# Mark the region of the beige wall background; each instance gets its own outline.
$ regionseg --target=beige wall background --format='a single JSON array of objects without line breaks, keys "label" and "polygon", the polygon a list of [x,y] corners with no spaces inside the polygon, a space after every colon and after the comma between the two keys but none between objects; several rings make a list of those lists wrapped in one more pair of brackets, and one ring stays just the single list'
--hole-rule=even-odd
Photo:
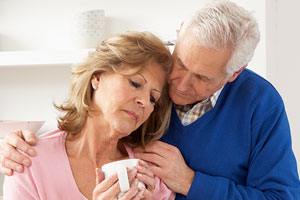
[{"label": "beige wall background", "polygon": [[276,88],[282,96],[284,100],[286,109],[290,123],[293,142],[293,147],[298,163],[298,172],[299,174],[300,158],[300,107],[299,80],[300,71],[299,56],[300,38],[299,40],[300,32],[300,25],[298,22],[300,18],[300,2],[295,0],[266,0],[266,32],[267,66],[266,77]]}]

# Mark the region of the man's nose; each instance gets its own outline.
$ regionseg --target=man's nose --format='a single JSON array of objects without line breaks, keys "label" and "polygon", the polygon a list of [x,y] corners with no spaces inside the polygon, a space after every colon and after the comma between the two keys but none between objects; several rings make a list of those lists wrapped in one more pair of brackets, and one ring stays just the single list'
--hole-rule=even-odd
[{"label": "man's nose", "polygon": [[191,86],[193,75],[191,73],[187,72],[181,76],[179,80],[179,84],[178,84],[176,89],[180,91],[184,91],[183,92],[188,90]]}]

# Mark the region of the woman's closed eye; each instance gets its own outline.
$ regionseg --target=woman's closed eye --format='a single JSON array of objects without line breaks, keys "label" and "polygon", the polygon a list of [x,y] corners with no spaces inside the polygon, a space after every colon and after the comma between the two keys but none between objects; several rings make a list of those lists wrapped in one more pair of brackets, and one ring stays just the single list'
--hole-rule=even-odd
[{"label": "woman's closed eye", "polygon": [[153,104],[157,103],[156,102],[155,98],[151,95],[150,96],[150,102]]},{"label": "woman's closed eye", "polygon": [[129,79],[130,84],[134,87],[137,88],[141,87],[141,84],[138,83],[134,81],[130,80]]},{"label": "woman's closed eye", "polygon": [[[132,86],[136,88],[138,88],[142,87],[142,84],[139,83],[130,79],[129,80],[129,81]],[[156,103],[156,99],[151,95],[150,96],[150,101],[153,105],[154,104]]]}]

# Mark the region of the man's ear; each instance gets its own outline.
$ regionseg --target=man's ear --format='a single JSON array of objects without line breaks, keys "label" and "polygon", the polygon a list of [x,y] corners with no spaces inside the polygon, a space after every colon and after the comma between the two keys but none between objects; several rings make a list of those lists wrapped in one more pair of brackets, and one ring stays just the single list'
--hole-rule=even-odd
[{"label": "man's ear", "polygon": [[181,22],[180,28],[176,30],[177,38],[178,40],[179,35],[182,30],[182,29],[184,22],[185,21]]},{"label": "man's ear", "polygon": [[247,66],[246,64],[245,66],[244,66],[239,70],[234,73],[228,80],[228,82],[233,82],[240,74]]}]

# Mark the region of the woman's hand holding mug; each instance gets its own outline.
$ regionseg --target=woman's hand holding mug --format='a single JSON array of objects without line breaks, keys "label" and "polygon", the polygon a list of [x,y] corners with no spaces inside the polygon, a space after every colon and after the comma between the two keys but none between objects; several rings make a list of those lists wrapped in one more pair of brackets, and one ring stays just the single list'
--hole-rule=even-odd
[{"label": "woman's hand holding mug", "polygon": [[[93,192],[93,200],[102,199],[111,199],[132,200],[136,200],[141,199],[148,200],[152,199],[152,193],[155,188],[155,182],[154,175],[149,169],[147,163],[138,159],[127,159],[106,164],[102,166],[102,173],[100,169],[96,169],[96,181],[97,185]],[[145,190],[145,184],[148,187]]]}]

